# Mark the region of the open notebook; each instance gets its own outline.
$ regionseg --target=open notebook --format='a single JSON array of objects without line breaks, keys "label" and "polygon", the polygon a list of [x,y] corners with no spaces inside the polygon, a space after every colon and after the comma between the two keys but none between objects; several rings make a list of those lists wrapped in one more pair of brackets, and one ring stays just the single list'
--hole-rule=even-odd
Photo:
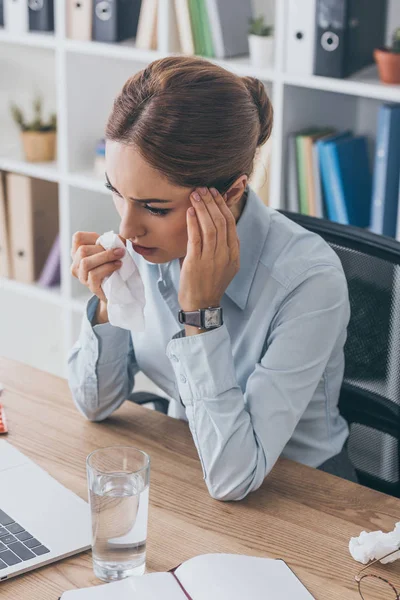
[{"label": "open notebook", "polygon": [[283,560],[228,554],[206,554],[189,559],[172,572],[162,573],[155,573],[129,578],[116,582],[95,587],[65,592],[62,596],[61,600],[133,600],[203,600],[242,600],[247,597],[256,600],[287,600],[292,597],[298,600],[315,600]]}]

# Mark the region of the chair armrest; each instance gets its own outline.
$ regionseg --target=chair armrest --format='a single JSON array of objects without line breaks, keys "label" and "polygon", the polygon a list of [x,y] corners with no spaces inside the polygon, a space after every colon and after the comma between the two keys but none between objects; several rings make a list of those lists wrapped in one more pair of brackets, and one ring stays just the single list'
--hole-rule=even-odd
[{"label": "chair armrest", "polygon": [[384,433],[388,434],[398,440],[400,439],[400,406],[388,399],[380,395],[367,390],[363,390],[348,383],[343,383],[340,395],[339,404],[339,410],[348,423],[358,423]]},{"label": "chair armrest", "polygon": [[161,412],[165,414],[168,412],[169,400],[150,392],[133,392],[128,398],[128,400],[138,404],[143,405],[149,403],[153,403],[156,411]]}]

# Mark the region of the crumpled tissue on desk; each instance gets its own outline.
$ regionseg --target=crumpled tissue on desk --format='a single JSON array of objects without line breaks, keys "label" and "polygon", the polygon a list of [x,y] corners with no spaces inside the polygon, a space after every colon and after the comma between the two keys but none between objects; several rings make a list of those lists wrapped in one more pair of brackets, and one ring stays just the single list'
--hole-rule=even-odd
[{"label": "crumpled tissue on desk", "polygon": [[[379,530],[371,532],[362,531],[358,537],[351,537],[349,544],[349,549],[350,553],[355,560],[365,565],[372,560],[379,559],[389,553],[400,548],[400,522],[397,522],[392,532],[385,533]],[[384,564],[395,561],[400,558],[400,551],[399,551],[381,561]]]}]

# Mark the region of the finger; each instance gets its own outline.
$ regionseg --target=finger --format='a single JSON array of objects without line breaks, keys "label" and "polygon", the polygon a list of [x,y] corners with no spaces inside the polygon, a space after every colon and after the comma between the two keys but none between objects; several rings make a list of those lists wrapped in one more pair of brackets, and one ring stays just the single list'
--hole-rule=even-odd
[{"label": "finger", "polygon": [[218,191],[214,188],[211,189],[214,190],[213,194],[217,194],[214,197],[216,203],[221,212],[224,216],[226,220],[226,226],[227,244],[230,250],[235,250],[238,245],[238,239],[237,228],[235,218],[226,203],[226,201]]},{"label": "finger", "polygon": [[[198,192],[199,191],[202,195],[203,201],[209,213],[216,228],[217,234],[217,238],[216,243],[217,247],[227,246],[227,225],[226,218],[220,209],[213,194],[210,189],[206,188],[199,188]],[[214,187],[214,193],[218,194]]]},{"label": "finger", "polygon": [[81,245],[95,245],[97,240],[101,236],[94,232],[84,232],[78,231],[73,235],[72,239],[71,256],[73,256]]},{"label": "finger", "polygon": [[91,292],[100,298],[101,300],[106,301],[105,295],[101,287],[101,284],[103,280],[121,267],[122,263],[121,261],[116,261],[114,262],[105,264],[94,269],[89,273],[88,281],[87,285]]},{"label": "finger", "polygon": [[209,212],[206,207],[201,195],[196,189],[190,196],[192,206],[194,207],[200,228],[202,241],[201,255],[205,257],[213,257],[215,254],[217,238],[217,230]]},{"label": "finger", "polygon": [[187,254],[186,256],[189,260],[194,258],[198,258],[201,256],[202,246],[202,240],[198,220],[195,211],[193,207],[192,207],[187,210],[187,221],[188,239]]},{"label": "finger", "polygon": [[[122,258],[121,254],[121,250],[125,249],[116,248],[104,251],[104,250],[99,253],[88,255],[82,258],[79,263],[78,270],[79,274],[79,278],[83,284],[88,281],[89,274],[92,270],[97,268],[102,265]],[[79,248],[77,255],[80,251]]]},{"label": "finger", "polygon": [[96,254],[100,254],[105,252],[103,247],[99,245],[83,245],[78,247],[77,251],[75,253],[72,257],[73,261],[72,260],[71,271],[73,275],[78,276],[78,269],[79,271],[81,261],[86,258]]}]

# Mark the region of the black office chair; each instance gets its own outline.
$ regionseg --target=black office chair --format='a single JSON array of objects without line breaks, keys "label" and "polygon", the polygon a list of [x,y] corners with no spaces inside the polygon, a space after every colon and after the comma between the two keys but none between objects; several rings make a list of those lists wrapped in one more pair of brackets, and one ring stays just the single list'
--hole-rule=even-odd
[{"label": "black office chair", "polygon": [[[347,278],[351,307],[351,317],[345,349],[346,365],[339,406],[341,413],[350,425],[348,451],[361,483],[400,498],[399,462],[400,450],[400,342],[400,242],[354,227],[345,226],[322,219],[281,211],[285,215],[305,228],[318,234],[328,242],[340,258]],[[133,393],[129,399],[140,404],[153,402],[158,411],[167,412],[168,400],[145,392]]]},{"label": "black office chair", "polygon": [[328,242],[338,255],[342,263],[348,284],[351,308],[351,314],[345,351],[345,373],[340,396],[339,410],[350,425],[350,435],[348,445],[349,456],[356,469],[360,483],[400,498],[399,456],[400,451],[400,243],[393,239],[371,233],[363,229],[342,225],[326,220],[283,211],[283,214],[305,228],[318,234]]}]

